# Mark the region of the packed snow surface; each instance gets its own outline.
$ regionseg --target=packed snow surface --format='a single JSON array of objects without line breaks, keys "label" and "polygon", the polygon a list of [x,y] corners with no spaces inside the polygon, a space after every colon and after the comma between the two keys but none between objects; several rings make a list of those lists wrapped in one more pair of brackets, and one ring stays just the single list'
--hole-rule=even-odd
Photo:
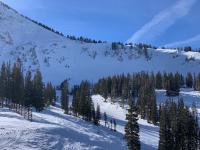
[{"label": "packed snow surface", "polygon": [[113,132],[108,129],[101,126],[97,127],[90,123],[84,121],[79,118],[63,114],[63,111],[59,108],[55,107],[51,107],[41,113],[34,112],[33,115],[34,120],[31,122],[25,120],[20,116],[15,113],[8,110],[4,108],[0,110],[0,149],[9,150],[17,149],[30,150],[51,150],[49,149],[60,150],[64,149],[67,150],[98,149],[102,150],[109,149],[117,149],[121,150],[126,149],[122,134],[118,132]]},{"label": "packed snow surface", "polygon": [[[123,138],[124,136],[124,125],[126,124],[125,115],[127,111],[120,106],[120,105],[108,102],[104,102],[104,98],[99,95],[93,95],[92,98],[95,105],[100,104],[101,108],[101,112],[106,112],[108,116],[108,119],[115,119],[117,123],[117,132],[112,131],[108,128],[103,126],[105,121],[101,120],[101,126],[95,126],[91,123],[85,121],[79,118],[64,114],[62,110],[58,107],[51,106],[41,113],[33,112],[33,122],[28,121],[24,119],[19,115],[5,108],[0,108],[0,149],[10,150],[15,149],[36,149],[40,150],[53,149],[70,149],[78,150],[85,149],[98,149],[102,150],[109,149],[121,150],[126,149],[126,144]],[[139,121],[140,127],[140,138],[142,146],[142,149],[156,149],[158,142],[158,127],[152,125],[148,123],[144,120],[140,119]]]},{"label": "packed snow surface", "polygon": [[[93,95],[92,98],[95,108],[99,104],[102,115],[101,122],[101,126],[95,126],[91,123],[85,121],[79,118],[64,114],[60,108],[60,104],[58,101],[56,107],[51,106],[41,113],[33,112],[33,122],[28,121],[24,119],[19,115],[13,112],[6,108],[0,108],[0,149],[10,150],[15,149],[31,149],[35,150],[58,149],[76,150],[89,149],[101,149],[99,150],[112,149],[121,150],[126,149],[126,144],[123,138],[124,136],[124,127],[126,123],[125,116],[127,112],[127,106],[122,107],[122,105],[117,102],[113,103],[110,99],[105,100],[102,96],[98,95]],[[159,134],[159,127],[148,123],[146,120],[140,119],[138,121],[140,128],[140,136],[141,146],[142,150],[154,150],[158,148]],[[184,101],[187,106],[191,106],[194,101],[197,105],[198,110],[200,114],[200,93],[191,89],[181,89],[180,96],[184,98]],[[104,121],[103,114],[105,111],[108,117],[108,121],[115,119],[117,124],[117,132],[111,131],[108,127],[104,127]],[[165,94],[165,90],[156,90],[156,92],[158,103],[162,102],[167,99]],[[178,99],[177,97],[173,97],[174,101]]]},{"label": "packed snow surface", "polygon": [[[123,134],[124,136],[124,127],[127,121],[125,119],[127,112],[126,107],[122,108],[118,103],[113,103],[108,99],[106,103],[105,100],[102,96],[98,95],[93,95],[92,98],[95,105],[95,106],[100,105],[100,108],[102,113],[106,112],[106,113],[108,117],[108,122],[110,118],[111,119],[115,119],[117,124],[117,131]],[[151,124],[147,123],[147,121],[142,119],[139,119],[138,121],[140,129],[140,133],[141,149],[144,150],[153,150],[158,148],[159,133],[159,129],[158,127]],[[104,121],[102,121],[102,126],[104,123]],[[102,120],[103,118],[103,113],[102,115]]]}]

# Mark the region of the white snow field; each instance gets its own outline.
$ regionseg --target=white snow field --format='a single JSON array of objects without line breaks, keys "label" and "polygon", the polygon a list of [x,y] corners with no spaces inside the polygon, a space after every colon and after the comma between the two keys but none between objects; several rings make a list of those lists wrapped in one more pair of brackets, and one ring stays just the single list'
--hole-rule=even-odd
[{"label": "white snow field", "polygon": [[101,126],[98,127],[93,125],[92,123],[86,122],[78,118],[71,116],[63,114],[63,111],[59,108],[55,107],[51,107],[40,113],[33,112],[33,122],[25,120],[21,116],[6,109],[0,109],[0,149],[3,150],[57,150],[88,150],[92,149],[107,150],[105,149],[114,150],[121,150],[126,149],[122,133],[110,131],[110,130]]},{"label": "white snow field", "polygon": [[6,6],[1,1],[0,4],[0,65],[3,61],[8,62],[8,61],[15,62],[19,57],[24,65],[24,69],[34,71],[37,67],[41,70],[45,81],[51,81],[55,84],[58,84],[66,78],[70,78],[71,84],[80,83],[81,80],[89,80],[93,82],[102,77],[116,74],[129,73],[141,71],[157,72],[158,71],[174,72],[178,71],[184,74],[188,72],[199,72],[200,68],[200,53],[196,52],[185,52],[174,49],[148,49],[149,58],[147,60],[141,50],[135,47],[126,46],[117,50],[112,50],[112,43],[101,43],[97,44],[91,43],[86,43],[79,41],[74,41],[54,33],[25,18],[14,10]]},{"label": "white snow field", "polygon": [[[183,88],[181,89],[180,90],[179,96],[171,97],[171,100],[172,98],[175,102],[176,101],[180,98],[182,97],[184,99],[184,103],[188,106],[192,106],[193,101],[197,106],[197,108],[200,108],[200,92],[198,91],[194,91],[194,89],[187,88]],[[167,98],[166,94],[166,90],[156,90],[157,98],[157,103],[159,104],[161,102],[165,101]]]},{"label": "white snow field", "polygon": [[[95,149],[104,150],[120,150],[127,149],[126,144],[123,138],[124,136],[124,127],[126,123],[125,116],[127,111],[121,107],[116,103],[104,102],[104,98],[99,95],[93,95],[92,98],[95,105],[100,104],[101,108],[101,113],[106,112],[108,116],[108,119],[115,119],[117,123],[117,132],[112,131],[108,128],[103,126],[105,121],[101,120],[101,126],[96,126],[79,118],[64,114],[62,110],[58,107],[51,106],[41,113],[33,112],[33,122],[27,121],[21,116],[5,108],[0,108],[0,149],[8,150],[19,149],[27,150],[31,149],[35,150],[47,150],[51,149],[60,150],[64,149],[69,150]],[[142,149],[147,150],[152,150],[157,149],[158,141],[158,132],[159,128],[146,122],[145,120],[139,119],[140,129],[140,137]],[[103,114],[102,117],[103,120]]]},{"label": "white snow field", "polygon": [[[102,96],[98,95],[93,95],[92,97],[95,107],[98,103],[100,106],[100,107],[102,115],[102,119],[101,124],[104,125],[103,116],[103,114],[105,111],[108,117],[108,121],[111,119],[115,119],[117,124],[117,132],[119,132],[123,134],[124,136],[124,127],[126,123],[126,122],[125,118],[127,113],[126,107],[125,105],[124,109],[117,103],[113,103],[108,99],[106,103],[105,100]],[[153,150],[158,148],[159,133],[159,129],[158,127],[151,124],[147,123],[147,121],[142,119],[139,119],[138,121],[140,128],[140,133],[141,149],[144,150]]]},{"label": "white snow field", "polygon": [[[35,150],[52,150],[50,149],[60,150],[64,149],[69,150],[95,149],[102,150],[121,150],[126,149],[126,144],[123,138],[124,136],[124,127],[126,123],[125,116],[127,112],[127,108],[126,104],[123,109],[119,103],[113,103],[108,98],[106,103],[105,100],[102,96],[98,95],[93,95],[92,99],[95,106],[100,105],[102,115],[101,122],[101,126],[95,126],[91,123],[85,121],[79,118],[64,114],[60,107],[59,101],[56,107],[51,106],[41,113],[33,112],[33,122],[28,121],[24,119],[19,115],[13,112],[6,108],[0,108],[0,149],[7,150],[19,149],[26,150],[32,149]],[[158,148],[159,132],[159,127],[150,124],[145,120],[139,119],[141,148],[143,150],[155,150]],[[186,105],[191,106],[194,101],[197,105],[200,114],[200,93],[195,91],[192,89],[181,89],[180,96],[184,98]],[[117,123],[117,132],[112,131],[108,128],[104,127],[103,114],[105,111],[109,119],[107,120],[115,119]],[[167,99],[164,90],[156,90],[156,92],[158,103],[162,102]],[[172,99],[177,100],[178,96]]]}]

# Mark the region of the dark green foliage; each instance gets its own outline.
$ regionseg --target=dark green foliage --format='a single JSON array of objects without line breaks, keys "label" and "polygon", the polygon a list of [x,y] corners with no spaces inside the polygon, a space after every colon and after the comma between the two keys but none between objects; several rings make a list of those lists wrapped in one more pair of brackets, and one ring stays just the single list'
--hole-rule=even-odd
[{"label": "dark green foliage", "polygon": [[[55,90],[49,82],[44,90],[44,85],[42,81],[42,77],[41,72],[37,69],[35,74],[33,78],[31,72],[29,71],[25,73],[23,70],[23,66],[19,58],[16,63],[14,63],[11,67],[10,63],[7,64],[3,63],[1,67],[0,76],[0,96],[1,100],[5,101],[6,105],[7,105],[12,102],[12,103],[19,104],[26,107],[35,107],[36,111],[42,111],[45,106],[45,104],[50,105],[48,104],[53,104],[53,99],[55,99]],[[25,76],[24,78],[24,74],[26,74]],[[17,106],[16,109],[18,109]]]},{"label": "dark green foliage", "polygon": [[72,91],[73,95],[72,106],[72,110],[76,117],[77,115],[78,117],[79,112],[80,108],[79,110],[80,96],[80,87],[78,86],[74,86],[73,90]]},{"label": "dark green foliage", "polygon": [[36,111],[41,111],[43,110],[45,105],[44,96],[44,85],[42,81],[42,77],[41,73],[37,68],[37,70],[34,77],[33,82],[33,94],[34,92],[33,101],[33,105],[36,109]]},{"label": "dark green foliage", "polygon": [[120,47],[118,47],[118,43],[114,42],[112,44],[112,50],[116,50]]},{"label": "dark green foliage", "polygon": [[74,87],[72,91],[73,96],[72,105],[73,112],[76,116],[80,115],[86,120],[91,121],[92,119],[92,112],[93,108],[92,108],[93,106],[92,101],[90,95],[91,97],[91,91],[89,82],[85,81],[82,81],[80,85],[81,86],[74,86]]},{"label": "dark green foliage", "polygon": [[184,51],[187,52],[192,51],[192,48],[189,46],[185,47],[184,46]]},{"label": "dark green foliage", "polygon": [[93,102],[92,104],[92,109],[91,107],[92,111],[91,109],[93,123],[96,125],[96,113]]},{"label": "dark green foliage", "polygon": [[156,75],[156,82],[155,80],[156,84],[155,82],[156,86],[157,89],[162,89],[163,88],[162,84],[163,86],[162,79],[162,75],[159,71]]},{"label": "dark green foliage", "polygon": [[192,88],[193,86],[193,78],[191,73],[188,73],[186,79],[186,85],[188,88]]},{"label": "dark green foliage", "polygon": [[107,119],[108,121],[107,116],[106,112],[104,112],[104,117],[105,126],[106,128],[108,122]]},{"label": "dark green foliage", "polygon": [[24,105],[28,107],[32,105],[33,103],[33,99],[34,95],[33,91],[34,91],[33,83],[32,79],[32,75],[30,71],[28,71],[25,77],[25,84],[24,95],[25,93],[24,98]]},{"label": "dark green foliage", "polygon": [[62,84],[61,89],[61,107],[64,111],[64,113],[68,114],[69,110],[68,101],[69,101],[68,94],[68,84],[67,80]]},{"label": "dark green foliage", "polygon": [[181,75],[177,73],[174,75],[171,73],[170,73],[164,76],[164,82],[167,96],[174,96],[179,95],[180,85],[181,87],[180,83],[181,85]]},{"label": "dark green foliage", "polygon": [[128,149],[131,150],[140,150],[139,132],[139,126],[137,121],[138,121],[137,107],[136,106],[134,102],[135,101],[130,100],[129,108],[130,107],[128,110],[128,114],[126,116],[126,120],[128,121],[126,125],[125,126],[125,138],[127,142]]},{"label": "dark green foliage", "polygon": [[200,72],[196,77],[194,81],[194,89],[200,91]]},{"label": "dark green foliage", "polygon": [[116,128],[117,124],[115,118],[113,121],[114,127],[114,131],[116,131]]},{"label": "dark green foliage", "polygon": [[52,82],[47,83],[47,85],[45,87],[44,92],[44,96],[45,104],[50,105],[55,105],[56,98],[56,94],[55,87],[52,87],[54,86],[50,83]]},{"label": "dark green foliage", "polygon": [[185,107],[184,102],[183,104],[183,99],[180,99],[177,104],[171,100],[167,100],[161,107],[160,105],[160,128],[159,137],[160,135],[159,144],[159,150],[169,150],[167,149],[174,150],[181,150],[186,149],[197,150],[199,145],[199,129],[197,117],[196,108],[193,104],[192,111]]},{"label": "dark green foliage", "polygon": [[95,121],[96,119],[95,123],[96,121],[96,125],[99,125],[99,122],[101,118],[100,105],[97,105],[96,114]]},{"label": "dark green foliage", "polygon": [[18,59],[17,63],[15,63],[12,69],[12,87],[11,85],[12,91],[12,100],[15,104],[16,103],[23,105],[24,103],[24,79],[23,75],[22,66],[21,62]]},{"label": "dark green foliage", "polygon": [[157,110],[156,97],[154,88],[152,84],[150,83],[140,88],[139,95],[137,103],[139,110],[138,110],[141,115],[141,118],[149,120],[147,121],[149,122],[153,122],[151,123],[156,124],[158,120]]}]

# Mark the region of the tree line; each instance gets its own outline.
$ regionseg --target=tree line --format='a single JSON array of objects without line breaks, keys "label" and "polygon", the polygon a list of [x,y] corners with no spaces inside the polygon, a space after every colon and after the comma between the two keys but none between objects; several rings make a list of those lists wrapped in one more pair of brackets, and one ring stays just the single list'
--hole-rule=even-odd
[{"label": "tree line", "polygon": [[129,96],[138,97],[139,95],[140,87],[148,85],[146,84],[151,84],[152,88],[155,89],[165,89],[166,91],[167,96],[174,96],[179,95],[180,88],[185,87],[189,88],[193,88],[198,91],[200,91],[200,73],[196,75],[191,73],[187,73],[187,75],[185,76],[177,72],[175,73],[170,73],[162,72],[164,73],[159,72],[155,73],[139,72],[141,73],[136,73],[124,75],[125,74],[112,76],[100,79],[94,85],[94,93],[98,93],[102,95],[106,98],[109,96],[110,97],[114,98],[121,97],[123,101],[126,101]]},{"label": "tree line", "polygon": [[69,97],[68,82],[66,79],[61,85],[61,106],[65,113],[68,114],[72,112],[76,117],[80,117],[81,116],[84,120],[92,122],[96,125],[99,125],[99,122],[101,118],[100,105],[96,105],[98,106],[95,108],[91,98],[91,84],[87,81],[83,81],[79,84],[81,85],[75,85],[72,90],[71,94],[73,95],[72,104],[73,105],[69,106]]},{"label": "tree line", "polygon": [[[194,103],[191,108],[185,106],[185,105],[182,98],[181,98],[176,102],[170,99],[167,100],[159,106],[159,142],[158,149],[161,150],[199,150],[200,146],[200,130],[198,122],[198,116],[196,106]],[[138,108],[136,103],[135,100],[131,99],[129,101],[129,106],[128,113],[126,116],[127,123],[125,127],[125,138],[127,142],[127,146],[129,150],[140,150],[141,148],[139,133],[138,116]]]},{"label": "tree line", "polygon": [[3,63],[1,67],[0,74],[0,100],[8,105],[10,103],[20,104],[20,105],[28,107],[34,107],[37,111],[41,111],[45,108],[43,107],[50,105],[54,105],[56,100],[56,89],[50,82],[45,85],[42,79],[42,75],[39,69],[38,68],[33,76],[30,70],[25,73],[24,74],[23,69],[22,64],[20,60],[16,60],[18,61],[12,65],[9,63]]},{"label": "tree line", "polygon": [[160,105],[160,117],[159,144],[159,150],[168,150],[166,149],[175,150],[185,150],[183,149],[192,150],[198,150],[200,147],[200,132],[198,122],[197,110],[195,105],[194,103],[191,109],[190,109],[184,105],[183,98],[179,99],[177,103],[171,100],[168,100],[164,103]]},{"label": "tree line", "polygon": [[[68,81],[66,80],[62,82],[60,86],[61,92],[61,108],[65,111],[63,112],[70,115],[71,114],[72,114],[77,117],[80,117],[85,120],[93,123],[93,124],[98,126],[100,124],[100,120],[102,117],[102,116],[99,103],[98,105],[97,103],[96,109],[93,102],[91,98],[93,91],[92,89],[92,85],[87,81],[83,81],[79,84],[81,85],[76,85],[73,87],[71,92],[69,92],[68,83]],[[107,115],[104,111],[103,115],[104,123],[105,123],[105,127],[109,128],[114,131],[116,131],[116,129],[117,123],[115,119],[111,119],[109,120]],[[70,107],[69,103],[69,95],[72,94],[73,98],[72,99],[72,103]]]}]

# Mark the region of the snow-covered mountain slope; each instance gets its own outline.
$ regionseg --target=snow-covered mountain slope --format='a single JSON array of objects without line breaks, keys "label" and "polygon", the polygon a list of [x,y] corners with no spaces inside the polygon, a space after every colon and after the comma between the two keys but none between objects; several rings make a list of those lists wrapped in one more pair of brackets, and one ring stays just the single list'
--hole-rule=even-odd
[{"label": "snow-covered mountain slope", "polygon": [[113,149],[118,150],[127,149],[121,133],[117,132],[109,131],[111,130],[101,126],[95,126],[91,123],[86,122],[78,118],[72,117],[74,116],[65,115],[61,109],[56,107],[51,107],[41,113],[33,112],[33,123],[23,119],[23,117],[17,114],[6,109],[0,109],[0,149],[9,150],[17,149],[30,150],[94,150],[92,149],[100,150]]},{"label": "snow-covered mountain slope", "polygon": [[[126,144],[123,138],[124,136],[124,126],[126,123],[125,118],[126,110],[121,108],[118,104],[112,104],[109,102],[105,103],[103,98],[98,95],[94,95],[92,98],[96,106],[97,103],[101,105],[101,113],[106,112],[108,116],[108,119],[115,119],[117,123],[117,132],[112,131],[108,128],[103,126],[105,121],[101,120],[102,125],[97,127],[91,123],[87,122],[75,117],[64,114],[62,110],[58,107],[51,106],[41,113],[33,112],[33,123],[26,120],[21,116],[5,108],[0,108],[0,149],[8,150],[17,149],[42,150],[52,149],[57,150],[65,149],[68,150],[79,150],[86,149],[90,150],[94,149],[101,150],[112,150],[110,149],[120,150],[127,149]],[[146,149],[151,150],[157,149],[158,141],[158,132],[159,128],[148,123],[144,120],[140,119],[139,121],[140,127],[140,137],[142,149]]]},{"label": "snow-covered mountain slope", "polygon": [[84,79],[87,79],[93,81],[101,77],[115,74],[133,72],[145,70],[146,71],[178,71],[184,73],[189,71],[194,72],[198,72],[200,69],[200,53],[194,52],[181,52],[176,50],[166,49],[148,49],[148,58],[145,57],[141,49],[134,47],[132,48],[129,46],[122,47],[116,50],[112,50],[111,43],[101,43],[97,44],[91,43],[86,43],[79,41],[74,41],[54,33],[25,18],[12,9],[11,9],[0,2],[0,62],[7,61],[15,62],[17,58],[20,58],[23,62],[25,70],[34,70],[39,67],[43,74],[45,82],[50,80],[56,84],[57,84],[66,78],[71,78],[71,83],[77,83]]},{"label": "snow-covered mountain slope", "polygon": [[[123,138],[124,132],[124,127],[126,123],[125,116],[127,112],[126,107],[122,108],[119,103],[112,103],[108,98],[106,103],[105,100],[102,96],[98,95],[93,95],[92,99],[96,107],[99,103],[102,115],[101,122],[101,126],[97,127],[91,123],[87,122],[75,117],[67,115],[63,113],[59,106],[59,101],[57,107],[51,106],[41,113],[33,112],[33,123],[26,120],[21,116],[5,108],[0,108],[0,149],[10,150],[13,149],[28,149],[32,150],[61,149],[77,150],[88,149],[94,149],[103,150],[112,149],[121,150],[126,149],[126,144]],[[159,127],[150,124],[145,120],[139,119],[140,133],[141,149],[148,150],[154,150],[158,148],[159,132]],[[196,92],[191,89],[181,89],[180,96],[183,97],[187,106],[191,106],[193,101],[197,103],[198,111],[200,115],[200,107],[199,103],[200,97],[200,93]],[[104,127],[103,114],[105,111],[108,117],[108,121],[111,119],[115,119],[117,123],[117,132],[112,131],[106,127]],[[166,99],[165,91],[161,90],[157,90],[156,93],[158,102],[161,102]],[[174,99],[178,99],[175,96]]]},{"label": "snow-covered mountain slope", "polygon": [[[117,131],[123,134],[124,136],[124,129],[126,122],[127,122],[125,118],[127,113],[126,107],[124,108],[123,108],[117,103],[111,103],[108,98],[106,103],[105,100],[102,96],[98,95],[93,95],[92,98],[93,102],[95,106],[100,105],[100,107],[102,114],[102,119],[101,124],[104,125],[103,116],[103,114],[105,111],[108,117],[108,121],[111,119],[115,119],[117,123]],[[158,127],[151,124],[147,123],[147,121],[142,119],[139,119],[138,121],[140,129],[140,135],[141,149],[144,150],[156,150],[158,147],[159,133],[159,129]]]}]

